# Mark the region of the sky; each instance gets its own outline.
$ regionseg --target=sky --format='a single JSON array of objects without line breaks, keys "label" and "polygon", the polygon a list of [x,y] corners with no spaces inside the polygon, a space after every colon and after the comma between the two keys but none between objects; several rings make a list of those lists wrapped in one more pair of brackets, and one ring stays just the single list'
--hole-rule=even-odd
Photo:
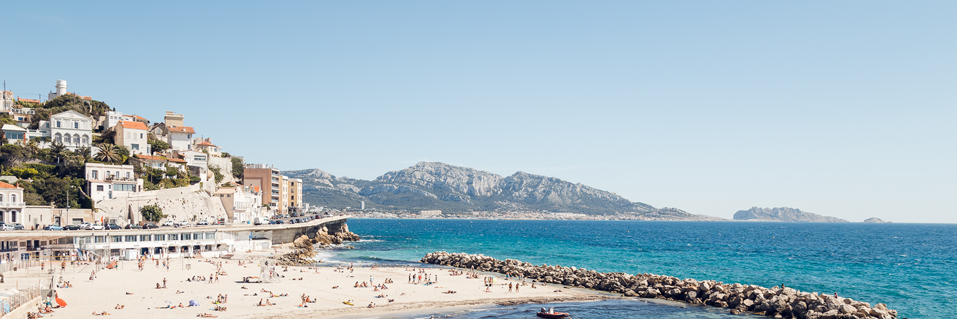
[{"label": "sky", "polygon": [[285,170],[317,168],[338,176],[369,179],[425,161],[435,161],[507,175],[520,171],[551,176],[616,193],[632,201],[725,218],[750,207],[787,207],[857,221],[874,216],[894,222],[957,223],[957,2],[949,1],[451,1],[362,1],[246,2],[242,1],[94,2],[23,1],[5,4],[4,50],[0,50],[0,78],[15,95],[27,98],[46,97],[60,78],[68,81],[68,90],[108,103],[112,108],[160,122],[166,110],[185,114],[185,123],[229,153]]}]

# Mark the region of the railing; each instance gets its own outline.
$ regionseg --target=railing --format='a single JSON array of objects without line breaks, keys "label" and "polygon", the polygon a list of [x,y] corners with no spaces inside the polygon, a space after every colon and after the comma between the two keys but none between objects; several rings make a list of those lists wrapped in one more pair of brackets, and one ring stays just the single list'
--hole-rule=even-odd
[{"label": "railing", "polygon": [[[43,289],[39,283],[35,285],[24,289],[19,289],[19,292],[9,297],[4,298],[0,298],[4,302],[10,304],[10,313],[22,306],[28,306],[28,303],[35,298],[40,297]],[[0,307],[0,316],[4,316],[9,313],[4,311],[6,307]]]},{"label": "railing", "polygon": [[0,207],[7,208],[16,208],[25,207],[25,203],[23,202],[0,202]]}]

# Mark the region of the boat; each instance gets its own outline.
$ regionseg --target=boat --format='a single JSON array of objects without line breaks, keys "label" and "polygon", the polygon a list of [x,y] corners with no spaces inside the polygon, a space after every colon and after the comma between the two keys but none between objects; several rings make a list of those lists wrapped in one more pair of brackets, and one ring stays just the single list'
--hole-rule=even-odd
[{"label": "boat", "polygon": [[550,318],[561,319],[570,317],[569,313],[561,312],[548,312],[540,311],[536,314],[539,317],[546,318]]}]

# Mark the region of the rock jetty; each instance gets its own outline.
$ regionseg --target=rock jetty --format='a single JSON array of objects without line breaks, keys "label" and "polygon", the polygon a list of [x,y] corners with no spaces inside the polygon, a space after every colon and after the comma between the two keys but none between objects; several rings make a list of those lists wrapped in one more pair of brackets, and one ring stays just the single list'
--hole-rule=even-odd
[{"label": "rock jetty", "polygon": [[329,228],[324,225],[318,229],[313,238],[303,234],[292,243],[292,251],[283,255],[279,258],[279,263],[283,265],[301,265],[310,264],[316,262],[313,258],[316,254],[314,245],[318,244],[322,246],[334,244],[341,244],[345,241],[359,241],[360,237],[356,234],[348,230],[348,226],[344,223],[340,223],[330,234]]},{"label": "rock jetty", "polygon": [[729,284],[713,281],[702,281],[650,274],[605,273],[573,267],[543,265],[539,266],[511,259],[499,260],[482,255],[472,255],[461,253],[433,252],[422,258],[420,262],[520,276],[542,282],[600,290],[619,293],[629,297],[660,298],[702,305],[729,308],[731,313],[738,314],[747,312],[778,318],[813,319],[892,319],[897,318],[897,312],[880,303],[875,305],[833,295],[804,292],[785,287],[768,288],[737,283]]}]

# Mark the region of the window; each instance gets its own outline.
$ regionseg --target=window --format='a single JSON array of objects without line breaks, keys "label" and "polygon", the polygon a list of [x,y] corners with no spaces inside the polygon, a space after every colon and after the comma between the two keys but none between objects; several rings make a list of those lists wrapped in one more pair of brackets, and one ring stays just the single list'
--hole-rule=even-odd
[{"label": "window", "polygon": [[194,233],[193,235],[193,239],[198,240],[199,240],[203,239],[203,233]]},{"label": "window", "polygon": [[143,133],[138,134],[141,136],[138,138],[143,139]]},{"label": "window", "polygon": [[100,192],[104,191],[104,189],[103,185],[97,185],[96,189],[99,193]]},{"label": "window", "polygon": [[17,198],[16,194],[11,194],[10,196],[11,202],[17,203],[15,202],[17,202]]},{"label": "window", "polygon": [[151,236],[149,235],[139,235],[139,241],[150,241]]},{"label": "window", "polygon": [[154,241],[164,241],[165,239],[165,235],[163,234],[154,234],[153,237]]},{"label": "window", "polygon": [[136,242],[137,240],[137,236],[135,235],[129,235],[125,236],[125,241],[128,242]]},{"label": "window", "polygon": [[87,135],[83,135],[82,140],[82,144],[87,145],[89,144],[89,137]]},{"label": "window", "polygon": [[64,135],[64,143],[69,144],[71,143],[71,136],[69,135]]},{"label": "window", "polygon": [[206,232],[205,234],[205,238],[208,239],[215,239],[215,233],[213,232]]},{"label": "window", "polygon": [[131,178],[131,174],[130,172],[126,172],[126,177],[127,179]]},{"label": "window", "polygon": [[96,170],[92,170],[91,175],[91,176],[93,180],[97,180],[98,178],[98,171]]},{"label": "window", "polygon": [[74,122],[74,129],[78,129],[79,128],[78,126],[78,122]]},{"label": "window", "polygon": [[168,234],[169,238],[169,240],[179,240],[179,234]]},{"label": "window", "polygon": [[123,236],[112,236],[112,242],[117,242],[115,243],[122,242],[123,242]]},{"label": "window", "polygon": [[191,234],[189,233],[185,233],[181,235],[183,241],[184,240],[190,240],[191,238]]},{"label": "window", "polygon": [[56,127],[59,128],[61,127],[61,123],[58,119],[56,122]]},{"label": "window", "polygon": [[137,144],[131,144],[131,148],[134,150],[139,150],[139,145]]},{"label": "window", "polygon": [[93,242],[98,243],[104,243],[105,241],[105,236],[96,236],[94,237],[95,241]]}]

